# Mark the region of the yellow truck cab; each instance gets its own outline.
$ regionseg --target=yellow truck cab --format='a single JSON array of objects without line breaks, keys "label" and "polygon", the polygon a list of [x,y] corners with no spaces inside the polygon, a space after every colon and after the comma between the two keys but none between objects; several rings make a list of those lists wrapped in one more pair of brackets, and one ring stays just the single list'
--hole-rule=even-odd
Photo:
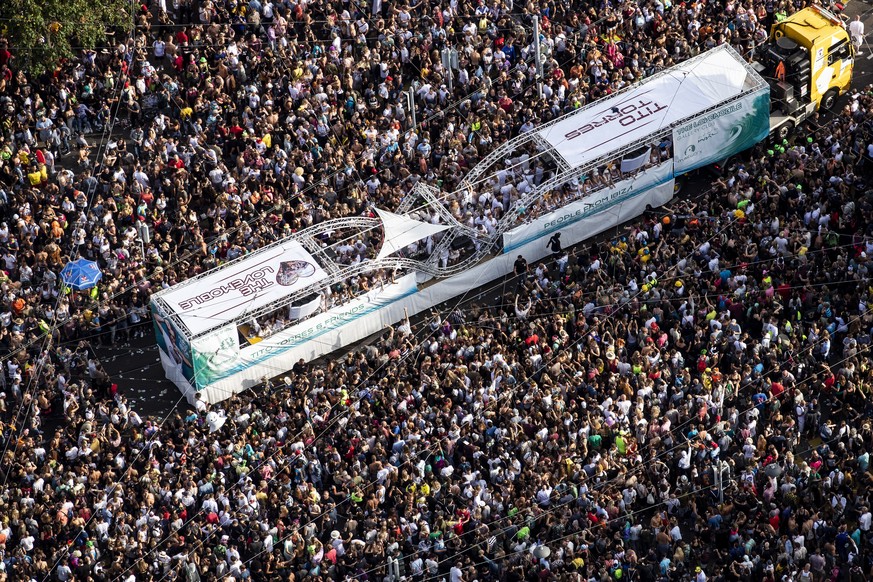
[{"label": "yellow truck cab", "polygon": [[796,125],[819,108],[830,109],[834,104],[838,96],[848,90],[851,82],[854,63],[854,49],[844,23],[840,18],[823,8],[813,5],[794,14],[772,26],[768,42],[758,49],[756,68],[771,84],[771,130],[777,138],[786,137]]}]

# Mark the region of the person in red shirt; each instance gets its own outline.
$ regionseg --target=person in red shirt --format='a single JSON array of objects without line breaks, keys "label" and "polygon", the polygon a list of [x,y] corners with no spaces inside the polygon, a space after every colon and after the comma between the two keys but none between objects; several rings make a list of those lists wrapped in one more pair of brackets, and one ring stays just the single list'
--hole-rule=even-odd
[{"label": "person in red shirt", "polygon": [[823,391],[829,392],[833,390],[836,383],[836,378],[835,376],[827,364],[822,364],[824,371],[821,376],[823,379]]},{"label": "person in red shirt", "polygon": [[772,398],[775,399],[779,398],[785,391],[784,387],[781,383],[777,381],[771,382],[770,390]]},{"label": "person in red shirt", "polygon": [[6,41],[0,41],[0,70],[2,70],[13,58],[11,53],[8,49]]},{"label": "person in red shirt", "polygon": [[168,162],[168,166],[178,170],[184,167],[184,163],[178,155],[174,155],[172,159]]}]

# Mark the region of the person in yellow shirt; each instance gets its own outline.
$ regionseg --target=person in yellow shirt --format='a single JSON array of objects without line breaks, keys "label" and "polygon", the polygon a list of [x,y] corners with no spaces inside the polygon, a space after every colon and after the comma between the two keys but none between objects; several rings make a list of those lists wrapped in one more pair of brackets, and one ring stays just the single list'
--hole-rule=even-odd
[{"label": "person in yellow shirt", "polygon": [[32,169],[32,171],[27,174],[28,180],[32,187],[39,187],[42,181],[42,175],[38,169]]}]

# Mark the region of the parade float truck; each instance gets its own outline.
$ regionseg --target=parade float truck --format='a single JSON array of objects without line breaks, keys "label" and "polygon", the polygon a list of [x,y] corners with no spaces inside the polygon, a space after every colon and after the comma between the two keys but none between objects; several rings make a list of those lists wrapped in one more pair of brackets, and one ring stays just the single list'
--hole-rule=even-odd
[{"label": "parade float truck", "polygon": [[[154,294],[151,303],[156,339],[166,374],[192,402],[197,396],[213,404],[283,374],[302,359],[307,362],[343,349],[408,317],[431,309],[512,272],[518,254],[532,263],[551,254],[545,242],[558,230],[565,248],[615,227],[672,199],[676,177],[750,148],[767,137],[772,127],[771,94],[775,82],[781,115],[796,125],[807,105],[825,106],[849,84],[851,48],[844,31],[822,10],[804,11],[775,26],[771,44],[764,52],[768,65],[747,61],[728,45],[719,46],[502,143],[472,168],[456,191],[443,193],[433,181],[417,180],[396,209],[370,208],[367,214],[325,221]],[[473,221],[487,212],[475,204],[483,192],[494,192],[501,180],[521,185],[487,228]],[[364,261],[343,260],[342,246],[361,239],[371,241]],[[562,206],[543,207],[545,194],[562,190]],[[348,283],[370,276],[369,285],[350,297]],[[779,74],[766,73],[777,55]],[[264,317],[272,322],[268,334],[262,331]]]}]

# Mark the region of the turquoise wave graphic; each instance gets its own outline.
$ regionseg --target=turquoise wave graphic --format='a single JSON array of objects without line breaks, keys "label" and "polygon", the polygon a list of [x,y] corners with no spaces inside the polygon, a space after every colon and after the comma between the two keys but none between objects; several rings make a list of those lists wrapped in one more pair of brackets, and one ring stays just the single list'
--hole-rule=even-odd
[{"label": "turquoise wave graphic", "polygon": [[[770,100],[769,91],[764,91],[754,97],[744,114],[731,120],[732,124],[730,128],[723,131],[724,137],[714,149],[700,158],[696,158],[687,167],[679,163],[676,173],[680,175],[709,164],[717,162],[753,147],[768,136],[770,128]],[[695,148],[693,144],[690,148]]]}]

